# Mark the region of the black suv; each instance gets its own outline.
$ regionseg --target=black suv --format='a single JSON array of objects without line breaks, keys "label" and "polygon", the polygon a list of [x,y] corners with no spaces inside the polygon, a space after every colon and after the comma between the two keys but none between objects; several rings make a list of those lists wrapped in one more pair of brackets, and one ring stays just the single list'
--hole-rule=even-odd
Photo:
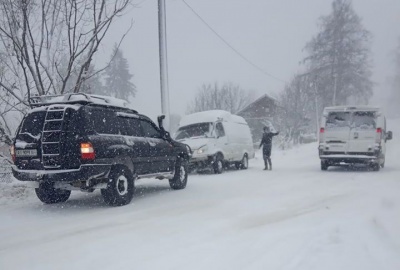
[{"label": "black suv", "polygon": [[74,189],[91,192],[100,188],[105,202],[111,205],[124,205],[129,203],[134,195],[134,179],[147,178],[169,179],[169,183],[172,189],[182,189],[186,187],[188,172],[187,167],[191,152],[189,146],[173,141],[162,125],[163,116],[158,118],[159,126],[155,125],[149,118],[127,107],[125,101],[101,96],[78,94],[69,94],[64,96],[48,97],[35,97],[30,99],[31,109],[23,119],[17,131],[11,150],[12,157],[15,164],[12,168],[14,177],[22,181],[33,181],[37,182],[35,191],[39,199],[45,203],[54,203],[66,201]]}]

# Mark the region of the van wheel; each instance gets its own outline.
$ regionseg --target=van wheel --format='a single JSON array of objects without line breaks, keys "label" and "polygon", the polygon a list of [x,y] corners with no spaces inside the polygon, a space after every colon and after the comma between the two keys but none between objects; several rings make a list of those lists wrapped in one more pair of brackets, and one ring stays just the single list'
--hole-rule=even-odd
[{"label": "van wheel", "polygon": [[327,161],[321,161],[321,169],[322,171],[326,171],[327,170],[329,166]]},{"label": "van wheel", "polygon": [[115,167],[111,172],[109,176],[109,180],[106,189],[101,189],[101,193],[103,197],[105,202],[111,206],[120,206],[125,205],[131,202],[134,192],[135,187],[134,186],[134,179],[131,172],[127,168],[123,167]]},{"label": "van wheel", "polygon": [[221,154],[217,154],[217,155],[213,164],[213,169],[215,174],[220,174],[222,173],[224,169],[224,165],[223,158]]},{"label": "van wheel", "polygon": [[68,200],[70,196],[71,192],[70,190],[66,190],[56,189],[53,187],[53,183],[40,183],[39,188],[35,188],[35,192],[40,201],[44,202],[42,203],[50,204],[64,202]]},{"label": "van wheel", "polygon": [[175,173],[173,178],[169,180],[170,187],[173,189],[178,190],[183,189],[185,188],[187,184],[188,172],[188,160],[180,158],[178,158],[176,164],[175,169]]},{"label": "van wheel", "polygon": [[240,162],[237,162],[235,165],[237,169],[241,169],[243,170],[248,169],[248,158],[247,154],[245,154]]}]

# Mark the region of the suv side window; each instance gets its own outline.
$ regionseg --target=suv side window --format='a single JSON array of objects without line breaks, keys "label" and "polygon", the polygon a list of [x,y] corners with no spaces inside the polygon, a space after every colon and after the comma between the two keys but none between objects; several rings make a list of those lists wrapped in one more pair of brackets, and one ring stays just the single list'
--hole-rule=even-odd
[{"label": "suv side window", "polygon": [[141,121],[141,125],[143,129],[144,135],[145,137],[156,138],[161,138],[161,135],[159,131],[149,122],[145,120],[139,120]]},{"label": "suv side window", "polygon": [[105,109],[96,109],[98,108],[90,110],[89,115],[90,115],[89,120],[95,132],[99,133],[100,134],[114,134],[118,135],[125,134],[124,127],[123,127],[121,119],[117,117],[115,112],[111,110]]},{"label": "suv side window", "polygon": [[217,137],[224,137],[225,135],[224,129],[222,123],[220,123],[220,122],[216,124],[216,133]]},{"label": "suv side window", "polygon": [[137,137],[143,137],[143,134],[141,124],[139,119],[133,118],[123,118],[126,127],[127,133],[127,135]]}]

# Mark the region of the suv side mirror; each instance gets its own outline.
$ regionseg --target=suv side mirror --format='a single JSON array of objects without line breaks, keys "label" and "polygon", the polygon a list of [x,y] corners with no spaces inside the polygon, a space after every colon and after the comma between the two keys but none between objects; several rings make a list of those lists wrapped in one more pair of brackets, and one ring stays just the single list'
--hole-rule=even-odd
[{"label": "suv side mirror", "polygon": [[168,141],[171,141],[172,139],[170,133],[166,131],[164,131],[163,134],[163,138]]},{"label": "suv side mirror", "polygon": [[165,120],[165,115],[161,115],[157,117],[159,128],[162,130],[164,130],[163,123],[164,118]]},{"label": "suv side mirror", "polygon": [[162,138],[166,140],[171,141],[172,139],[169,132],[164,129],[163,124],[163,120],[165,119],[165,115],[161,115],[157,117],[158,123],[161,133]]},{"label": "suv side mirror", "polygon": [[393,136],[393,135],[392,131],[388,131],[386,135],[386,140],[392,140]]}]

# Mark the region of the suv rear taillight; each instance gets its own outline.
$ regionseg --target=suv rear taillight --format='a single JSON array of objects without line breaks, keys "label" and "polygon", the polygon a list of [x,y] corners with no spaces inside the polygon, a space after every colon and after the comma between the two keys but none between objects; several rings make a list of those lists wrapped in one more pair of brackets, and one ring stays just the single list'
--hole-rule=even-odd
[{"label": "suv rear taillight", "polygon": [[85,143],[81,143],[80,147],[81,153],[81,158],[84,160],[94,160],[95,158],[95,152],[93,147],[91,143],[89,142],[83,142]]},{"label": "suv rear taillight", "polygon": [[12,159],[12,160],[15,164],[16,158],[15,146],[13,144],[10,148],[10,152]]}]

